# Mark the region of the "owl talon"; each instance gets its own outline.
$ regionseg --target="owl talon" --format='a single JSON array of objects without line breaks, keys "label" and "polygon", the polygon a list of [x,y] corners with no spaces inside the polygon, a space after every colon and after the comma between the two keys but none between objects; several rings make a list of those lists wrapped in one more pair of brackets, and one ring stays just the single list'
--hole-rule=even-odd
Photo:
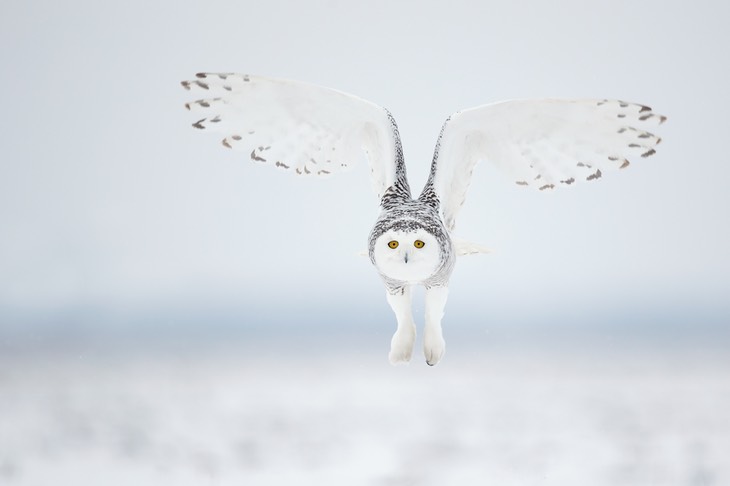
[{"label": "owl talon", "polygon": [[402,365],[409,364],[412,356],[412,352],[408,351],[403,353],[391,351],[389,354],[389,360],[392,365]]},{"label": "owl talon", "polygon": [[428,365],[433,366],[439,363],[445,352],[445,342],[442,336],[426,336],[424,340],[424,354]]},{"label": "owl talon", "polygon": [[393,336],[391,343],[391,350],[389,354],[389,362],[394,365],[410,363],[416,334],[414,325],[410,329],[408,328],[398,330]]}]

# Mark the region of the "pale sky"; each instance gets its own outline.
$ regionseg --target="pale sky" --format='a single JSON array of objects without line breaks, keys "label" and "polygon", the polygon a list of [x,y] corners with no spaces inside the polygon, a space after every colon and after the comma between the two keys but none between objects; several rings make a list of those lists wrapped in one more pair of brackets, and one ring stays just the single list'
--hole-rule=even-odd
[{"label": "pale sky", "polygon": [[178,83],[200,71],[240,72],[301,80],[349,92],[387,107],[399,124],[414,193],[422,186],[440,126],[453,111],[503,99],[541,97],[609,97],[647,104],[670,119],[656,132],[664,138],[656,154],[596,183],[545,195],[523,190],[485,164],[477,169],[456,234],[493,248],[496,253],[458,260],[446,313],[479,322],[515,316],[532,320],[642,314],[721,319],[730,315],[730,157],[727,150],[730,73],[727,57],[730,8],[723,2],[630,1],[488,2],[337,2],[25,1],[5,0],[0,6],[0,56],[4,97],[0,125],[0,327],[76,313],[173,315],[213,308],[240,316],[268,314],[295,320],[305,311],[309,322],[340,321],[346,326],[353,309],[385,316],[378,328],[389,332],[393,326],[380,281],[367,259],[358,257],[377,214],[365,168],[325,181],[303,180],[253,165],[245,157],[222,148],[217,137],[195,131],[182,105],[190,98]]}]

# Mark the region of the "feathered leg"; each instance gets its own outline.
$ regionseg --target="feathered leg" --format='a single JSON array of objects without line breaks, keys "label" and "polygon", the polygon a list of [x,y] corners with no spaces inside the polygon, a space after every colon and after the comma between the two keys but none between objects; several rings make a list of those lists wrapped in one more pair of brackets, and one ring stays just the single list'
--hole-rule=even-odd
[{"label": "feathered leg", "polygon": [[424,354],[428,365],[432,366],[438,363],[444,355],[445,349],[445,342],[443,338],[441,324],[448,295],[448,287],[439,287],[427,288],[425,295],[425,318],[424,341]]},{"label": "feathered leg", "polygon": [[416,327],[413,319],[411,302],[412,302],[410,286],[406,286],[393,293],[386,291],[386,297],[388,302],[396,316],[397,322],[397,329],[391,341],[391,349],[389,355],[389,359],[392,364],[408,363],[411,358],[416,335]]}]

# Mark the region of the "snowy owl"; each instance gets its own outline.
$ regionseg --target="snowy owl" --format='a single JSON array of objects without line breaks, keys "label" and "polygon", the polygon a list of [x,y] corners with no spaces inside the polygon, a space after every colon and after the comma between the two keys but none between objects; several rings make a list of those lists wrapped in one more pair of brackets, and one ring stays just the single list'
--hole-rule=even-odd
[{"label": "snowy owl", "polygon": [[463,204],[475,164],[484,159],[506,172],[514,184],[545,192],[584,181],[596,181],[610,171],[628,168],[630,156],[650,157],[662,139],[642,127],[651,123],[660,124],[666,119],[645,105],[605,99],[560,100],[548,99],[503,101],[457,112],[446,119],[439,135],[427,183],[417,198],[411,196],[397,125],[391,113],[376,104],[336,90],[293,81],[230,73],[198,73],[195,80],[181,82],[186,90],[205,92],[205,98],[185,103],[187,109],[204,115],[191,125],[197,129],[223,133],[222,146],[242,152],[245,159],[303,177],[323,177],[353,169],[364,152],[368,161],[371,182],[382,210],[368,237],[368,256],[386,286],[386,298],[396,316],[397,329],[391,341],[389,359],[393,364],[410,362],[416,336],[416,328],[411,307],[411,288],[416,284],[425,286],[425,318],[423,349],[427,364],[436,365],[444,355],[445,347],[441,324],[448,293],[448,283],[458,255],[485,252],[483,247],[453,239],[452,234],[458,213]]}]

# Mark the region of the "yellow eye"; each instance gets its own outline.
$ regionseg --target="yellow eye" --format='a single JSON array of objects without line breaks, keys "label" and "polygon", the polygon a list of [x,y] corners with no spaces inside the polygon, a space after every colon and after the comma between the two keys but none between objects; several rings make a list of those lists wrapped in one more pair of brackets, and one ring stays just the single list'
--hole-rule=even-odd
[{"label": "yellow eye", "polygon": [[414,243],[414,246],[419,249],[424,247],[425,243],[424,242],[420,240],[416,240]]},{"label": "yellow eye", "polygon": [[389,242],[388,245],[391,249],[393,249],[397,248],[399,244],[398,241],[393,240]]}]

